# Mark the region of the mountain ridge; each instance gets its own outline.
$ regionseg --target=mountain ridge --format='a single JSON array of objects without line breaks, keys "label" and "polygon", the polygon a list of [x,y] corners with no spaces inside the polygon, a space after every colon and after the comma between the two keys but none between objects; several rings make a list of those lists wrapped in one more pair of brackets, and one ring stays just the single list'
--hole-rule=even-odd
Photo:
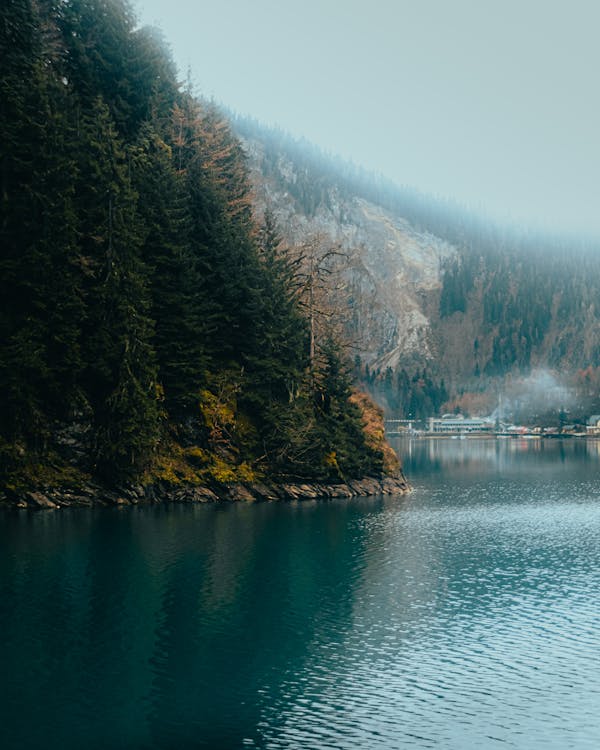
[{"label": "mountain ridge", "polygon": [[356,375],[369,383],[381,402],[395,413],[388,391],[398,387],[399,371],[406,370],[410,380],[424,369],[439,384],[443,379],[453,400],[465,393],[495,389],[507,378],[526,378],[533,371],[547,369],[566,380],[600,364],[600,319],[595,301],[600,298],[600,250],[596,241],[574,236],[552,236],[495,224],[470,214],[448,202],[440,202],[404,188],[393,189],[388,181],[321,153],[316,147],[235,116],[232,121],[247,154],[258,211],[272,210],[288,244],[299,246],[316,236],[353,254],[353,267],[345,275],[348,291],[348,338],[355,341],[363,370]]},{"label": "mountain ridge", "polygon": [[[423,315],[418,298],[419,294],[441,289],[441,262],[456,254],[456,247],[430,233],[419,231],[403,218],[394,216],[391,212],[364,198],[354,196],[349,200],[331,187],[325,200],[309,215],[298,210],[298,202],[286,191],[277,190],[276,181],[265,176],[260,167],[261,159],[264,155],[259,142],[242,137],[242,144],[248,156],[256,204],[260,212],[272,211],[287,241],[293,245],[300,245],[311,237],[317,237],[354,253],[350,285],[361,287],[372,308],[381,310],[378,323],[368,327],[366,334],[373,333],[372,328],[379,326],[379,334],[373,338],[377,343],[374,349],[362,349],[361,354],[366,363],[381,367],[398,365],[400,356],[409,353],[420,355],[430,336],[428,319]],[[282,177],[291,184],[295,181],[294,161],[281,155],[278,165]],[[431,352],[427,352],[425,358],[433,358]],[[363,318],[370,317],[365,309]],[[393,278],[393,284],[383,283]]]}]

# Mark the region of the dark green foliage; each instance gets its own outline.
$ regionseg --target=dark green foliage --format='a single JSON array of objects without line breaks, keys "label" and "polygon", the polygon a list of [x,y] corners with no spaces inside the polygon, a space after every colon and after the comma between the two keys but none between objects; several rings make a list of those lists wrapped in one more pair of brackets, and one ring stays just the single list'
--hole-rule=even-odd
[{"label": "dark green foliage", "polygon": [[316,431],[316,439],[320,454],[325,456],[325,467],[330,471],[335,470],[341,478],[364,475],[381,471],[382,466],[378,457],[364,450],[364,436],[360,420],[360,413],[356,407],[349,408],[348,402],[351,392],[351,383],[348,369],[340,355],[339,349],[334,341],[330,340],[323,345],[323,367],[317,379],[315,395],[316,412],[318,416],[318,427]]},{"label": "dark green foliage", "polygon": [[81,119],[78,197],[80,205],[80,247],[87,274],[85,293],[87,311],[84,328],[84,355],[86,364],[82,376],[83,389],[93,410],[96,439],[96,461],[99,470],[106,475],[133,472],[142,466],[156,441],[158,420],[155,357],[152,345],[153,323],[149,316],[150,302],[148,272],[141,255],[145,228],[137,212],[137,197],[129,178],[128,160],[116,133],[107,107],[99,97]]},{"label": "dark green foliage", "polygon": [[383,468],[383,454],[367,445],[359,408],[351,400],[352,391],[349,370],[334,341],[330,340],[323,343],[321,361],[317,372],[298,385],[298,389],[285,409],[280,409],[273,426],[271,438],[273,468],[280,475],[335,482],[361,476],[382,474]]},{"label": "dark green foliage", "polygon": [[246,373],[246,386],[241,401],[244,409],[254,420],[261,419],[265,424],[263,447],[267,455],[278,450],[279,423],[285,419],[284,414],[294,403],[303,383],[308,365],[308,345],[309,335],[307,321],[301,316],[296,297],[295,278],[295,264],[282,244],[272,216],[268,212],[258,235],[258,254],[252,271],[253,279],[252,300],[248,313],[255,324],[250,339],[243,348],[244,354],[243,360]]},{"label": "dark green foliage", "polygon": [[448,393],[443,379],[437,380],[425,369],[417,371],[411,375],[403,368],[395,372],[389,367],[381,378],[375,378],[371,384],[371,389],[380,393],[387,403],[390,410],[397,418],[406,419],[424,420],[431,416],[440,414],[443,405],[448,399]]},{"label": "dark green foliage", "polygon": [[135,31],[135,19],[130,4],[124,0],[66,0],[54,9],[64,45],[64,74],[77,94],[83,108],[88,109],[99,96],[105,101],[121,137],[132,137],[143,120],[150,116],[154,96],[166,95],[172,99],[175,92],[174,68],[160,48],[160,42],[155,34]]},{"label": "dark green foliage", "polygon": [[379,368],[371,370],[367,365],[362,374],[362,378],[367,390],[379,401],[385,404],[387,412],[395,418],[403,419],[422,420],[441,412],[441,408],[449,396],[443,379],[438,380],[425,368],[408,371],[405,367],[399,367],[395,370],[389,366],[382,372]]},{"label": "dark green foliage", "polygon": [[440,319],[448,318],[461,311],[477,323],[479,334],[478,346],[464,355],[465,373],[471,367],[475,376],[501,377],[512,372],[526,374],[535,366],[583,367],[597,361],[594,352],[594,336],[590,337],[589,325],[596,326],[595,302],[600,294],[600,256],[576,245],[574,250],[546,243],[523,245],[516,242],[499,248],[484,248],[484,253],[467,246],[445,266],[440,300]]},{"label": "dark green foliage", "polygon": [[2,5],[0,29],[2,35],[3,71],[0,93],[1,202],[0,212],[0,381],[3,385],[1,420],[6,435],[43,442],[50,418],[65,417],[67,402],[74,397],[75,383],[79,369],[80,287],[80,273],[76,265],[76,238],[78,225],[74,202],[75,164],[70,152],[70,101],[64,86],[57,78],[46,42],[38,27],[39,21],[29,3],[22,0]]},{"label": "dark green foliage", "polygon": [[203,283],[199,268],[200,261],[191,252],[191,231],[192,223],[184,176],[176,171],[172,162],[172,151],[150,123],[142,127],[131,156],[133,181],[139,197],[138,210],[146,229],[142,255],[148,268],[151,293],[151,315],[155,323],[154,345],[159,367],[159,378],[164,390],[167,409],[172,416],[177,417],[185,414],[197,403],[199,392],[205,381],[207,365],[206,342],[210,306],[203,293]]},{"label": "dark green foliage", "polygon": [[[7,0],[0,5],[0,48],[3,68],[0,86],[0,471],[14,471],[17,464],[69,461],[106,482],[119,483],[141,475],[177,444],[181,456],[188,448],[201,470],[212,454],[214,476],[232,476],[231,464],[253,466],[287,475],[333,478],[382,471],[381,455],[366,445],[358,408],[350,403],[349,380],[334,343],[328,341],[323,362],[316,368],[309,360],[309,327],[299,305],[296,263],[280,243],[272,216],[258,230],[253,221],[245,157],[227,122],[215,108],[180,90],[173,64],[158,33],[136,27],[130,5],[122,0]],[[172,482],[167,461],[161,465]]]},{"label": "dark green foliage", "polygon": [[468,296],[473,288],[474,280],[477,274],[477,269],[469,256],[465,257],[455,258],[448,262],[444,271],[443,283],[440,300],[440,317],[444,318],[458,312],[465,312],[468,304]]}]

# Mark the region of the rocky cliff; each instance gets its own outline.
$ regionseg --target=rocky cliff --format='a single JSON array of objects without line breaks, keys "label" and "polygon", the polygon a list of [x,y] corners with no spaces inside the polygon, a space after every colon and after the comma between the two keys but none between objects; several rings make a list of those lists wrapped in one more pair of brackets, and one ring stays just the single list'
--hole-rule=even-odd
[{"label": "rocky cliff", "polygon": [[430,233],[417,230],[405,219],[374,203],[356,195],[348,195],[335,186],[326,187],[326,193],[312,211],[307,212],[294,194],[294,189],[305,175],[299,175],[297,164],[284,154],[278,154],[275,169],[265,174],[265,145],[256,139],[243,138],[243,144],[248,155],[256,203],[261,212],[268,207],[274,214],[286,241],[293,245],[300,245],[313,237],[347,251],[350,262],[346,280],[353,307],[353,334],[359,338],[361,358],[375,368],[397,368],[401,362],[420,363],[435,359],[434,340],[432,326],[441,287],[443,263],[457,254],[456,247]]},{"label": "rocky cliff", "polygon": [[[350,260],[345,271],[346,330],[371,378],[387,379],[393,398],[382,397],[381,384],[370,382],[381,403],[397,412],[407,411],[411,402],[413,415],[421,399],[423,413],[442,404],[440,393],[451,396],[504,389],[506,378],[523,379],[542,370],[570,388],[583,371],[600,369],[600,249],[595,241],[535,234],[524,229],[496,225],[449,203],[423,196],[319,151],[315,147],[249,121],[237,120],[236,125],[246,151],[258,210],[271,209],[288,244],[295,246],[314,240],[344,249]],[[413,394],[425,382],[425,396]],[[391,406],[400,389],[404,395]]]}]

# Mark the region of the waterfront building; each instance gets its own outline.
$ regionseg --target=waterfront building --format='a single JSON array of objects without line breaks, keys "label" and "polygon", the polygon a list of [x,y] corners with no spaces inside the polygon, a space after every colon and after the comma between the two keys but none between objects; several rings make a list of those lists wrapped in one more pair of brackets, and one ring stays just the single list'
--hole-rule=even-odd
[{"label": "waterfront building", "polygon": [[600,415],[593,415],[588,418],[586,426],[586,431],[588,435],[600,435]]},{"label": "waterfront building", "polygon": [[466,418],[462,415],[446,414],[439,418],[432,417],[428,421],[429,432],[440,434],[464,434],[471,433],[492,432],[495,426],[493,421],[488,418]]}]

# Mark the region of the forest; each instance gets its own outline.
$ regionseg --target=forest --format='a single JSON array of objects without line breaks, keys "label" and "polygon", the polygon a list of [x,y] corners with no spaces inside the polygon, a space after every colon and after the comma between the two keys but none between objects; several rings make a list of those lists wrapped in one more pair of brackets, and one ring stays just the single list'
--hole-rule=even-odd
[{"label": "forest", "polygon": [[223,482],[253,480],[266,476],[335,480],[379,475],[395,467],[383,443],[380,413],[369,400],[353,391],[348,365],[334,336],[312,337],[310,303],[300,261],[286,247],[271,216],[254,217],[244,154],[225,117],[212,105],[195,96],[189,83],[182,86],[165,42],[154,28],[139,28],[129,3],[120,0],[6,0],[0,5],[0,249],[0,483],[6,492],[16,492],[30,482],[74,483],[91,477],[113,487],[125,482]]},{"label": "forest", "polygon": [[[439,265],[439,286],[419,293],[423,312],[430,322],[430,356],[404,358],[397,367],[378,366],[377,358],[360,362],[355,369],[355,378],[387,407],[391,417],[424,419],[447,410],[454,411],[473,403],[490,410],[506,380],[525,379],[537,370],[550,370],[579,399],[578,419],[600,409],[599,393],[579,393],[583,374],[600,366],[600,253],[597,239],[585,236],[552,234],[508,224],[501,225],[450,200],[432,197],[393,182],[284,132],[239,115],[232,118],[237,132],[244,138],[261,145],[259,172],[279,196],[288,195],[298,215],[336,224],[340,234],[352,232],[351,208],[359,199],[384,209],[392,220],[407,221],[412,229],[451,244],[454,252]],[[349,339],[360,339],[364,313],[346,317],[360,322],[347,332]],[[355,310],[365,304],[356,296],[351,302]],[[489,404],[479,395],[489,392]],[[383,355],[388,342],[381,342]]]}]

